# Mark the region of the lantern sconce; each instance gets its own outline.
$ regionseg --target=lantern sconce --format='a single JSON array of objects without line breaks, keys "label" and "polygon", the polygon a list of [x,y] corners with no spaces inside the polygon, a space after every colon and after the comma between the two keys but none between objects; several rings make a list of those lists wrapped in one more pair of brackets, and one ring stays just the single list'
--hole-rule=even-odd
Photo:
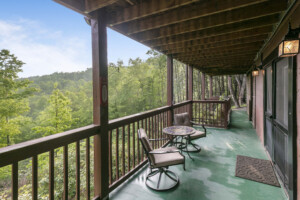
[{"label": "lantern sconce", "polygon": [[252,76],[254,77],[259,75],[259,71],[256,67],[252,72]]},{"label": "lantern sconce", "polygon": [[289,30],[287,34],[279,45],[278,50],[278,56],[281,57],[285,57],[294,56],[298,54],[299,52],[299,38],[300,28],[292,29],[291,30],[291,25],[289,22]]}]

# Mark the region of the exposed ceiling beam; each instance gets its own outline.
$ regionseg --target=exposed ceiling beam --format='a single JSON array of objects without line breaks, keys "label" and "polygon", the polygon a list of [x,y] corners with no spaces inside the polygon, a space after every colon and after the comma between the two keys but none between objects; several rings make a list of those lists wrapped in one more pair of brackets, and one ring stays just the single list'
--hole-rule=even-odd
[{"label": "exposed ceiling beam", "polygon": [[118,1],[119,0],[85,0],[85,11],[86,13],[90,13],[91,12],[107,6],[112,4]]},{"label": "exposed ceiling beam", "polygon": [[202,41],[204,40],[193,40],[180,43],[177,43],[163,46],[157,47],[155,48],[161,51],[166,51],[169,49],[175,50],[177,49],[194,47],[205,48],[203,49],[212,48],[217,48],[217,47],[221,48],[225,46],[230,46],[238,44],[250,43],[259,41],[263,41],[268,35],[269,34],[263,34],[261,35],[253,36],[242,38],[237,39],[233,39],[231,38],[226,41],[217,42],[213,43],[206,43]]},{"label": "exposed ceiling beam", "polygon": [[252,49],[257,48],[259,49],[263,43],[263,41],[259,41],[257,42],[247,43],[230,45],[226,46],[218,47],[212,47],[214,46],[206,47],[206,48],[203,46],[192,47],[186,48],[172,49],[164,51],[167,55],[171,54],[184,53],[195,53],[199,52],[199,53],[207,51],[211,51],[213,54],[213,50],[217,50],[221,49],[225,50],[234,49],[241,49],[247,47],[248,47]]},{"label": "exposed ceiling beam", "polygon": [[263,2],[267,0],[221,0],[223,1],[217,0],[204,0],[193,4],[189,6],[181,7],[162,13],[162,14],[144,18],[140,20],[138,19],[132,22],[124,23],[120,25],[116,25],[115,28],[119,29],[120,28],[126,32],[131,34],[161,27],[177,23],[210,15],[243,7]]},{"label": "exposed ceiling beam", "polygon": [[183,6],[196,2],[201,1],[199,0],[150,0],[148,1],[143,1],[143,2],[130,7],[124,8],[122,8],[111,14],[112,15],[108,17],[108,25],[112,25],[111,26],[130,21],[135,20],[139,18],[143,18],[152,15],[158,14],[165,11]]},{"label": "exposed ceiling beam", "polygon": [[204,61],[217,60],[248,60],[255,57],[255,52],[253,52],[242,55],[238,55],[232,54],[234,55],[218,56],[214,56],[203,58],[205,57],[197,57],[187,58],[183,58],[181,59],[187,62],[195,62],[200,61],[200,62]]},{"label": "exposed ceiling beam", "polygon": [[169,26],[133,34],[131,34],[121,29],[117,29],[126,34],[130,35],[138,40],[143,41],[156,38],[160,38],[174,35],[178,35],[190,32],[219,26],[223,26],[226,24],[231,24],[244,21],[256,18],[258,22],[260,17],[266,16],[281,12],[286,8],[286,4],[281,0],[280,1],[276,0],[276,2],[272,3],[268,6],[265,4],[259,4],[260,6],[255,5],[255,7],[250,9],[251,8],[243,8],[235,10],[228,12],[221,13],[197,19],[187,21],[182,23],[174,24]]},{"label": "exposed ceiling beam", "polygon": [[237,56],[249,55],[253,55],[257,52],[256,50],[252,51],[246,50],[248,51],[244,51],[232,53],[224,53],[204,54],[192,55],[186,54],[188,55],[182,55],[176,56],[176,59],[189,60],[194,60],[198,58],[211,58],[229,57],[234,55]]},{"label": "exposed ceiling beam", "polygon": [[85,13],[85,0],[52,0],[60,4],[77,12],[85,15],[88,13]]},{"label": "exposed ceiling beam", "polygon": [[160,46],[170,45],[175,44],[191,41],[190,38],[193,38],[192,42],[193,41],[197,40],[198,41],[206,44],[219,42],[236,39],[245,38],[252,36],[255,36],[269,33],[271,32],[273,27],[272,25],[268,25],[263,27],[253,28],[246,30],[239,31],[225,34],[215,36],[207,37],[191,37],[187,40],[188,39],[182,40],[178,40],[173,42],[165,39],[161,40],[157,40],[152,42],[148,45],[154,48]]}]

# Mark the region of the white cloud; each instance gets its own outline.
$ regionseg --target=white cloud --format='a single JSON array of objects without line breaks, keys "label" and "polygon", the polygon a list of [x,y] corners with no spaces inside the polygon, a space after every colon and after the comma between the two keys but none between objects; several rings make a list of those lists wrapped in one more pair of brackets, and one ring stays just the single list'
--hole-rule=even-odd
[{"label": "white cloud", "polygon": [[25,77],[37,75],[49,74],[55,72],[62,72],[60,71],[69,72],[83,70],[91,66],[91,56],[90,37],[83,37],[79,35],[67,35],[59,30],[49,30],[45,28],[37,21],[33,21],[25,19],[21,19],[18,21],[6,21],[0,20],[0,49],[8,49],[21,60],[26,63],[23,67],[23,73],[19,74],[21,77]]}]

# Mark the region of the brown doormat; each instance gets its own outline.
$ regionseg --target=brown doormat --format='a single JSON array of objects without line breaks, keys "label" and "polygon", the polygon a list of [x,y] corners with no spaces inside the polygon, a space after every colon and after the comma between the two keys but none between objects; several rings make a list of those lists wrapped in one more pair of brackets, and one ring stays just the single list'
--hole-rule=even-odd
[{"label": "brown doormat", "polygon": [[237,155],[236,166],[235,176],[238,177],[248,179],[254,181],[263,183],[275,186],[280,187],[280,185],[275,174],[271,161],[267,160],[259,159],[245,156]]}]

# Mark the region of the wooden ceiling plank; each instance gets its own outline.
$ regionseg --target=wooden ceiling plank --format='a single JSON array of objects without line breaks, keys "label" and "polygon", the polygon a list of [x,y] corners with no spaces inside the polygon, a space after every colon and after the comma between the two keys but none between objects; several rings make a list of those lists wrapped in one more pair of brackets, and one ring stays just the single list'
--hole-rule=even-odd
[{"label": "wooden ceiling plank", "polygon": [[85,11],[86,13],[90,13],[91,12],[107,6],[112,4],[118,1],[119,0],[85,0]]},{"label": "wooden ceiling plank", "polygon": [[223,50],[234,49],[240,49],[246,47],[246,46],[253,49],[253,48],[257,48],[259,49],[263,43],[263,41],[256,41],[258,42],[245,43],[241,44],[237,44],[225,46],[222,46],[222,48],[218,47],[210,47],[204,48],[200,46],[196,47],[185,48],[175,49],[171,49],[167,51],[163,51],[168,55],[170,54],[185,53],[202,53],[208,51],[212,52],[212,54],[214,50],[223,49]]},{"label": "wooden ceiling plank", "polygon": [[[205,44],[220,42],[235,39],[239,39],[248,37],[253,36],[270,33],[272,31],[273,27],[272,25],[268,25],[263,27],[253,28],[246,30],[239,31],[215,36],[198,38],[196,37],[191,37],[194,39],[191,41],[197,40],[202,43],[207,43]],[[161,46],[169,45],[186,42],[190,41],[192,40],[178,40],[173,42],[169,42],[166,40],[157,40],[152,42],[148,45],[151,46],[153,48],[155,48]]]},{"label": "wooden ceiling plank", "polygon": [[272,4],[268,7],[263,6],[256,8],[258,9],[253,9],[249,10],[245,8],[234,10],[231,12],[226,12],[197,19],[184,22],[183,23],[175,24],[169,26],[142,32],[133,34],[129,34],[128,32],[118,29],[122,32],[135,38],[140,41],[145,41],[151,39],[160,38],[169,36],[182,34],[198,30],[202,30],[214,27],[223,26],[227,24],[231,24],[246,21],[244,20],[257,19],[258,22],[260,18],[265,16],[272,15],[278,13],[282,11],[287,7],[282,2],[284,1],[280,1],[281,3],[276,3]]},{"label": "wooden ceiling plank", "polygon": [[161,27],[177,23],[210,15],[235,9],[240,8],[259,3],[265,2],[268,0],[221,0],[223,1],[217,0],[203,0],[203,1],[195,3],[189,6],[181,7],[162,13],[161,15],[157,15],[141,19],[141,20],[138,19],[132,22],[129,22],[114,26],[116,29],[123,28],[125,32],[131,34]]},{"label": "wooden ceiling plank", "polygon": [[86,15],[85,10],[85,0],[53,0],[53,1],[73,10],[76,12]]},{"label": "wooden ceiling plank", "polygon": [[112,26],[126,22],[142,18],[153,15],[158,14],[165,11],[183,6],[196,2],[200,1],[198,0],[150,0],[135,5],[130,7],[124,8],[118,10],[114,13],[111,13],[109,17],[108,18],[108,25]]},{"label": "wooden ceiling plank", "polygon": [[239,56],[247,55],[251,54],[252,55],[258,52],[255,50],[251,50],[253,51],[246,50],[248,51],[238,51],[234,53],[222,53],[206,54],[190,55],[180,55],[175,57],[178,59],[188,60],[194,58],[204,58],[221,57],[225,57],[234,55]]},{"label": "wooden ceiling plank", "polygon": [[253,36],[236,39],[232,39],[230,40],[212,43],[204,43],[203,40],[193,40],[181,43],[176,43],[174,44],[157,47],[155,48],[158,49],[160,51],[165,51],[171,49],[173,50],[183,48],[197,47],[204,48],[218,47],[229,46],[239,44],[256,42],[265,40],[266,37],[267,39],[268,34],[263,34],[261,35]]},{"label": "wooden ceiling plank", "polygon": [[152,41],[161,41],[159,40],[165,41],[168,43],[175,42],[181,40],[190,40],[194,38],[199,38],[215,36],[224,34],[228,33],[232,33],[237,31],[248,30],[254,28],[272,25],[277,22],[278,22],[279,16],[278,14],[273,14],[273,15],[262,17],[258,19],[251,19],[241,22],[214,27],[206,29],[202,29],[201,27],[196,27],[190,30],[190,32],[177,34],[177,33],[171,35],[167,35],[164,37],[159,37],[159,34],[153,33],[154,34],[148,33],[142,34],[135,36],[135,39],[143,43],[147,44],[151,44]]}]

